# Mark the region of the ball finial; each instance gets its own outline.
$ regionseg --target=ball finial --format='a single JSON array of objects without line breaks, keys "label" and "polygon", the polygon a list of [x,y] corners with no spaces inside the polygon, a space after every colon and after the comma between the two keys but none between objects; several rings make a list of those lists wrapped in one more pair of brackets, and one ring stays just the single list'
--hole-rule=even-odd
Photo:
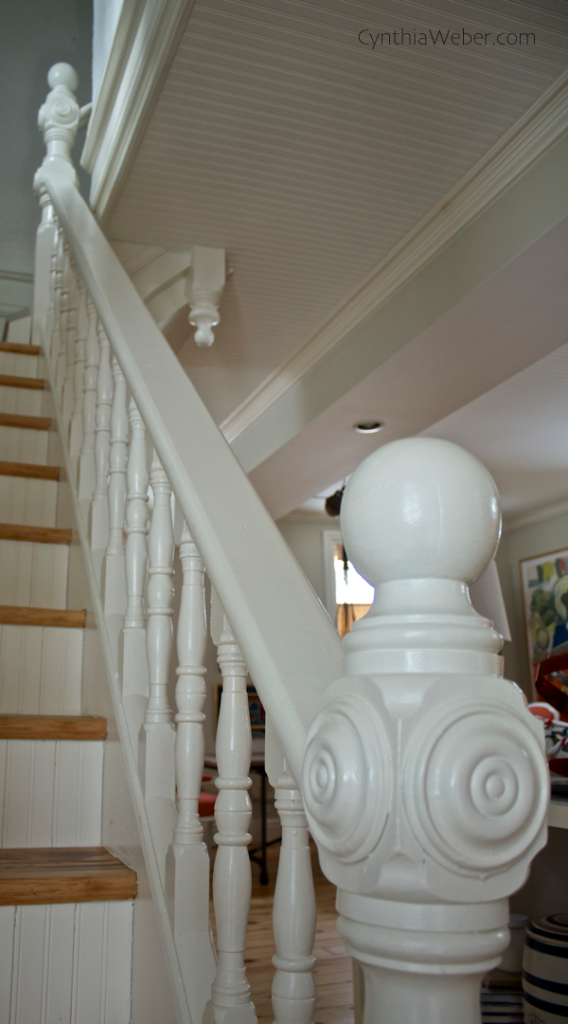
[{"label": "ball finial", "polygon": [[351,478],[342,499],[341,522],[346,551],[359,572],[374,586],[394,580],[430,578],[459,580],[469,583],[478,578],[494,555],[499,541],[501,522],[498,491],[492,477],[480,461],[459,446],[444,440],[429,438],[412,438],[393,442],[377,450],[360,465]]},{"label": "ball finial", "polygon": [[47,80],[51,90],[58,86],[64,86],[74,93],[78,86],[79,80],[75,69],[70,65],[66,63],[57,63],[50,68]]}]

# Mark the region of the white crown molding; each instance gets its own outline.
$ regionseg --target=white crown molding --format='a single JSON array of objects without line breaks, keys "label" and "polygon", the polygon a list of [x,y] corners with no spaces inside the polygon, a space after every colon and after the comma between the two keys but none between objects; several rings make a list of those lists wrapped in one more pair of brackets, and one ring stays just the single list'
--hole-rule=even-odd
[{"label": "white crown molding", "polygon": [[108,216],[136,150],[168,70],[179,39],[196,0],[124,0],[112,47],[91,117],[81,163],[92,175],[90,202],[93,210],[102,222]]},{"label": "white crown molding", "polygon": [[568,499],[544,507],[531,512],[507,519],[504,523],[504,532],[507,532],[531,525],[563,515],[568,514]]},{"label": "white crown molding", "polygon": [[33,284],[34,277],[33,273],[17,271],[5,270],[0,269],[0,280],[2,280],[26,284]]},{"label": "white crown molding", "polygon": [[390,252],[315,331],[248,396],[221,424],[220,428],[229,443],[235,440],[352,331],[369,317],[416,274],[468,224],[484,210],[554,144],[568,127],[568,72],[558,78],[467,174]]},{"label": "white crown molding", "polygon": [[330,528],[336,523],[339,529],[339,517],[329,517],[325,512],[315,509],[305,509],[299,508],[291,511],[278,519],[276,523],[301,523],[315,525],[324,525]]}]

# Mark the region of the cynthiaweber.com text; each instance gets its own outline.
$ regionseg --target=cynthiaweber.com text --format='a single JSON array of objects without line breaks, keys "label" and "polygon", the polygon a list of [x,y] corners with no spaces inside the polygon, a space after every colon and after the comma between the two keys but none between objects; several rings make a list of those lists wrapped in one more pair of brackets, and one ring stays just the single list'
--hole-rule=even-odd
[{"label": "cynthiaweber.com text", "polygon": [[373,49],[382,46],[451,46],[455,47],[498,46],[508,47],[517,46],[536,46],[535,33],[521,32],[517,33],[512,31],[496,33],[492,32],[468,32],[464,29],[457,31],[442,29],[424,31],[399,29],[373,33],[370,29],[365,28],[361,30],[358,38],[360,43]]}]

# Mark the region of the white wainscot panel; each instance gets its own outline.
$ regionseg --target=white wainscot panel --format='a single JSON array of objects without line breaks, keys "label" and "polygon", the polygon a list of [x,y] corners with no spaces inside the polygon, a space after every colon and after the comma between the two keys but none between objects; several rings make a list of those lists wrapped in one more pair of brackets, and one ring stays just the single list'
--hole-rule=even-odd
[{"label": "white wainscot panel", "polygon": [[4,461],[29,463],[41,465],[47,465],[49,431],[6,426],[0,426],[0,460]]},{"label": "white wainscot panel", "polygon": [[65,608],[68,558],[68,545],[36,543],[26,541],[0,540],[0,604],[45,608]]},{"label": "white wainscot panel", "polygon": [[83,630],[53,627],[1,625],[0,630],[0,713],[23,714],[81,714],[81,693]]},{"label": "white wainscot panel", "polygon": [[66,904],[0,908],[0,1021],[13,1024],[130,1024],[130,1006],[132,931],[132,901],[107,903]]},{"label": "white wainscot panel", "polygon": [[0,384],[0,411],[4,413],[15,413],[21,415],[33,415],[38,416],[42,415],[43,393],[42,389],[36,389],[6,386]]},{"label": "white wainscot panel", "polygon": [[23,353],[15,353],[0,351],[0,374],[24,377],[36,378],[38,374],[38,356],[30,355]]},{"label": "white wainscot panel", "polygon": [[2,799],[0,842],[3,848],[96,846],[101,844],[101,821],[103,741],[0,740],[0,792]]},{"label": "white wainscot panel", "polygon": [[57,495],[58,485],[57,481],[6,476],[0,475],[0,522],[9,524],[54,527],[56,519]]}]

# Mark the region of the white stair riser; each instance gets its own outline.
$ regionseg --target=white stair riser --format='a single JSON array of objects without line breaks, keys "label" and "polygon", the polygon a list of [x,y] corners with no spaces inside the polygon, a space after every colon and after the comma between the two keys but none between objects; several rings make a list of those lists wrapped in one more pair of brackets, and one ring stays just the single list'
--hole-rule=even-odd
[{"label": "white stair riser", "polygon": [[10,524],[54,527],[56,522],[57,494],[58,485],[57,481],[7,476],[0,475],[0,522]]},{"label": "white stair riser", "polygon": [[130,1024],[131,959],[133,906],[131,900],[105,903],[63,904],[0,908],[0,1020],[9,1024],[108,1024]]},{"label": "white stair riser", "polygon": [[9,322],[7,331],[6,340],[14,344],[31,344],[31,316],[27,316]]},{"label": "white stair riser", "polygon": [[47,608],[66,608],[67,576],[69,550],[67,545],[38,543],[12,540],[0,540],[0,604]]},{"label": "white stair riser", "polygon": [[3,801],[0,828],[0,847],[5,848],[97,846],[101,841],[101,820],[103,741],[0,740],[0,793]]},{"label": "white stair riser", "polygon": [[55,627],[1,625],[0,630],[0,713],[21,714],[81,714],[81,694],[83,630]]},{"label": "white stair riser", "polygon": [[38,374],[38,356],[2,351],[0,351],[0,374],[24,377],[37,378]]},{"label": "white stair riser", "polygon": [[13,413],[21,415],[34,415],[38,416],[42,415],[43,393],[42,389],[35,389],[15,387],[0,385],[0,411],[4,413]]},{"label": "white stair riser", "polygon": [[48,458],[49,431],[6,426],[0,426],[0,460],[5,461],[31,463],[39,465],[47,465]]}]

